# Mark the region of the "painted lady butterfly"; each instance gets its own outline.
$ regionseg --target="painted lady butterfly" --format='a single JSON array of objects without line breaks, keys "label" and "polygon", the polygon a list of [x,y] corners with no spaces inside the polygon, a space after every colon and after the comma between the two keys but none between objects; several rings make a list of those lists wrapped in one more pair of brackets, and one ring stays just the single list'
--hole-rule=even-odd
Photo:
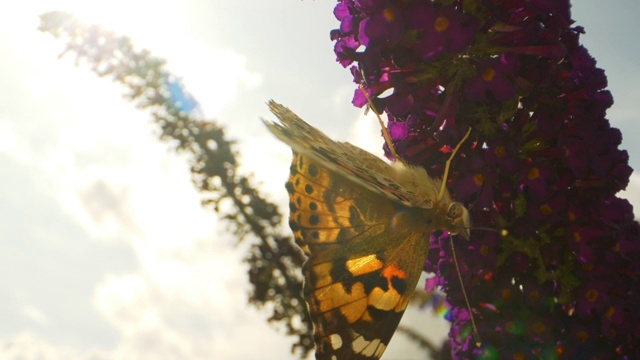
[{"label": "painted lady butterfly", "polygon": [[469,215],[464,206],[452,201],[443,181],[430,177],[423,168],[411,166],[399,160],[390,165],[372,154],[346,142],[336,142],[305,122],[284,106],[270,101],[269,107],[282,123],[265,122],[270,131],[292,148],[294,155],[289,179],[286,185],[290,200],[290,225],[297,243],[309,258],[303,268],[305,279],[304,292],[314,326],[314,335],[317,359],[378,359],[384,352],[407,306],[416,286],[428,253],[430,234],[439,229],[469,237]]}]

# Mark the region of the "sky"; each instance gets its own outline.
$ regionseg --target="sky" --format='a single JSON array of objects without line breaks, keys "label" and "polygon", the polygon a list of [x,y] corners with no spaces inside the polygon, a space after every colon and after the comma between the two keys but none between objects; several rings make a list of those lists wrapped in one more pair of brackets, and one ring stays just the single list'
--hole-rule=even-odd
[{"label": "sky", "polygon": [[[247,305],[247,267],[242,260],[248,244],[237,244],[212,211],[202,208],[185,160],[157,139],[158,129],[151,124],[149,115],[121,98],[122,89],[107,79],[100,79],[84,66],[76,67],[70,58],[58,58],[63,44],[37,30],[39,14],[56,9],[131,37],[138,48],[145,48],[168,61],[168,67],[198,100],[206,117],[217,119],[238,143],[245,173],[254,173],[265,193],[278,204],[287,204],[283,183],[287,178],[291,151],[268,133],[258,118],[273,119],[264,103],[273,97],[337,140],[347,140],[380,154],[377,123],[349,104],[354,88],[349,72],[336,63],[328,32],[339,25],[332,15],[334,1],[266,0],[191,0],[185,1],[137,0],[98,2],[84,0],[0,1],[0,197],[0,359],[294,359],[289,350],[294,340],[266,322],[266,313]],[[639,128],[633,124],[638,113],[636,96],[640,93],[640,47],[636,45],[640,27],[635,17],[640,13],[640,2],[633,0],[581,0],[573,2],[572,17],[588,31],[582,40],[608,76],[615,103],[607,118],[623,132],[623,148],[630,152],[632,167],[639,168]],[[402,321],[430,330],[429,337],[440,340],[447,334],[445,322],[411,310]],[[384,357],[391,359],[412,359],[421,357],[397,334]],[[635,204],[640,204],[640,177],[635,173],[625,195]]]}]

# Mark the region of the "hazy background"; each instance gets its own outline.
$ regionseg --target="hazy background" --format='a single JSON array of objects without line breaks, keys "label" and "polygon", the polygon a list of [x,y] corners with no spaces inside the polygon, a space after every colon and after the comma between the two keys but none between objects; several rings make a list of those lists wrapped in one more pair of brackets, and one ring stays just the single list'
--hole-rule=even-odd
[{"label": "hazy background", "polygon": [[[198,99],[206,117],[219,119],[231,137],[237,139],[246,172],[254,172],[272,198],[286,205],[285,183],[291,151],[268,134],[258,117],[272,118],[264,103],[271,98],[283,103],[337,140],[347,139],[380,153],[377,124],[349,104],[354,88],[349,72],[336,63],[328,32],[339,25],[332,14],[334,1],[268,0],[202,0],[22,1],[0,0],[0,359],[288,359],[292,340],[266,324],[265,314],[247,305],[247,267],[241,262],[247,246],[237,246],[213,213],[202,209],[185,161],[157,140],[157,129],[150,124],[149,116],[121,98],[121,89],[106,79],[100,79],[85,67],[76,68],[70,59],[57,59],[64,45],[37,30],[39,13],[57,9],[131,37],[135,45],[167,59],[169,70],[182,78],[188,90]],[[606,71],[616,103],[608,114],[614,126],[621,128],[633,168],[639,166],[640,130],[636,123],[640,78],[638,41],[640,4],[637,0],[574,0],[573,18],[588,31],[582,41]],[[433,328],[432,339],[442,339],[446,334],[445,324],[413,312],[404,319],[421,328]],[[402,353],[408,341],[398,334],[387,351],[387,358],[417,359],[423,354]],[[638,178],[635,173],[627,196],[638,205]]]}]

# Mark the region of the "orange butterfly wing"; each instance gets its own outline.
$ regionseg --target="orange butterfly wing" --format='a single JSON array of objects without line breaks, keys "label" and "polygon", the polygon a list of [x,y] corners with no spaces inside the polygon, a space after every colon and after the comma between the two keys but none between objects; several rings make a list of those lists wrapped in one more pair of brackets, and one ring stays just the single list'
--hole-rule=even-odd
[{"label": "orange butterfly wing", "polygon": [[326,169],[308,157],[296,153],[291,168],[291,176],[286,186],[290,196],[290,224],[297,242],[309,257],[303,268],[305,279],[305,295],[315,330],[316,354],[317,359],[376,359],[381,356],[393,335],[419,279],[428,251],[428,236],[431,230],[425,217],[428,210],[408,207],[392,201]]}]

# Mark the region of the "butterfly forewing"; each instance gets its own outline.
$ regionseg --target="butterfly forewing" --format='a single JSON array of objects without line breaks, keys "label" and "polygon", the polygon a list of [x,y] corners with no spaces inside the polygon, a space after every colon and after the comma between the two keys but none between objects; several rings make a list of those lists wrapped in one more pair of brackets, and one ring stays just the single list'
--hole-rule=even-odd
[{"label": "butterfly forewing", "polygon": [[[392,201],[398,201],[413,207],[412,201],[425,197],[424,193],[418,194],[414,188],[406,186],[406,174],[399,174],[397,170],[372,154],[347,142],[337,142],[330,139],[325,134],[306,123],[286,107],[271,101],[269,105],[271,110],[281,121],[283,126],[265,122],[270,131],[283,141],[292,147],[294,151],[302,153],[322,164],[332,173],[337,173],[350,180],[359,183],[359,185],[384,196]],[[434,198],[439,187],[439,180],[429,178],[421,168],[414,168],[422,175],[419,180],[430,183],[429,192],[433,189],[433,193],[426,197]],[[422,204],[418,206],[429,208],[430,206]]]}]

